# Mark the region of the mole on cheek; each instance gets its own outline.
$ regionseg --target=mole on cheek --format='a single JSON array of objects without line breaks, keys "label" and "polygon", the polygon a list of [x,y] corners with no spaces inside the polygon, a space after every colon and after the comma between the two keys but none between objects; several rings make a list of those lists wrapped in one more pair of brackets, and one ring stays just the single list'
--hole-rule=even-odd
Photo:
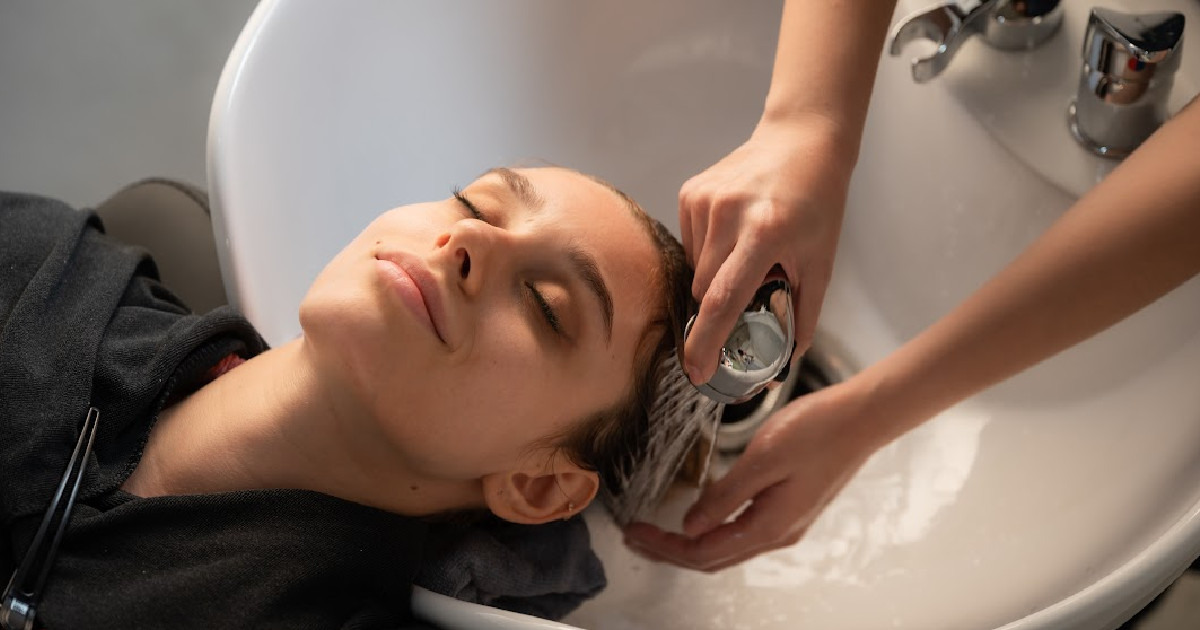
[{"label": "mole on cheek", "polygon": [[410,485],[410,490],[416,492],[414,491],[418,491],[419,487],[418,485]]}]

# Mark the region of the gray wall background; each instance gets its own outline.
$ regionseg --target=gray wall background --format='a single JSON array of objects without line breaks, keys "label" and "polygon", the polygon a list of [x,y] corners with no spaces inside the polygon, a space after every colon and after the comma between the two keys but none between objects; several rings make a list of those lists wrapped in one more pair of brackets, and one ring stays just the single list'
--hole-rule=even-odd
[{"label": "gray wall background", "polygon": [[127,183],[149,176],[168,176],[205,186],[205,142],[210,102],[225,59],[255,3],[251,0],[0,0],[0,188],[51,195],[78,206],[95,205]]}]

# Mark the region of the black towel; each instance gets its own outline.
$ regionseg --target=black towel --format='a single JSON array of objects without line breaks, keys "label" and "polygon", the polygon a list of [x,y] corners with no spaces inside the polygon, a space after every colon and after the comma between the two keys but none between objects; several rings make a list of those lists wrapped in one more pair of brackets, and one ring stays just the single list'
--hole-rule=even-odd
[{"label": "black towel", "polygon": [[607,586],[603,565],[592,549],[586,523],[582,515],[541,525],[519,525],[489,515],[463,523],[441,523],[431,528],[432,541],[429,555],[414,583],[435,592],[463,600],[554,620],[562,618]]}]

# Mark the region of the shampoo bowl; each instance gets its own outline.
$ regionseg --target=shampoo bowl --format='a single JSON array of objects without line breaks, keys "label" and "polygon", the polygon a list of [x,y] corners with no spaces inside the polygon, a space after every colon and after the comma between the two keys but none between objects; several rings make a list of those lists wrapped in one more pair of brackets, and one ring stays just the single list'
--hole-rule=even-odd
[{"label": "shampoo bowl", "polygon": [[[544,160],[596,173],[624,189],[675,230],[679,185],[745,140],[758,118],[770,75],[780,8],[779,0],[660,0],[463,2],[439,0],[332,2],[263,0],[233,48],[213,103],[209,142],[209,180],[222,269],[231,298],[275,345],[299,333],[295,310],[309,282],[333,254],[379,212],[403,203],[441,198],[491,165]],[[653,564],[629,552],[601,511],[588,510],[594,545],[606,564],[610,586],[566,619],[572,626],[599,629],[719,628],[1101,630],[1114,628],[1169,584],[1200,552],[1200,281],[1192,281],[1135,316],[1068,352],[942,414],[873,457],[800,543],[711,576]],[[906,58],[882,58],[835,269],[818,333],[852,367],[876,361],[949,310],[1052,223],[1103,169],[1070,136],[1063,119],[1074,87],[1086,3],[1066,1],[1060,42],[1014,54],[968,41],[938,80],[915,86]],[[474,629],[562,627],[417,592],[417,612],[449,626]],[[1010,117],[1038,106],[1030,93],[1044,94],[1056,117],[1018,139],[998,133]],[[1197,4],[1129,2],[1139,10],[1183,10],[1191,30],[1200,25]],[[1196,60],[1185,60],[1175,89],[1195,94]],[[984,95],[981,72],[989,85],[1031,80],[1026,89]],[[665,505],[662,520],[675,519],[688,496]],[[923,2],[900,2],[899,16],[922,8]],[[1027,139],[1036,150],[1011,146]]]}]

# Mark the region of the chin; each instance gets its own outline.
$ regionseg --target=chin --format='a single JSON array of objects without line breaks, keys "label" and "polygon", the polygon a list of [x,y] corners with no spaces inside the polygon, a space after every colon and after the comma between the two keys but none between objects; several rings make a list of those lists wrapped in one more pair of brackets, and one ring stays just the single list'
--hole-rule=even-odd
[{"label": "chin", "polygon": [[321,286],[314,284],[302,302],[298,312],[299,322],[307,343],[323,355],[335,356],[342,355],[359,360],[367,358],[371,355],[386,352],[394,334],[389,327],[377,301],[370,292],[360,289],[356,291],[346,286]]}]

